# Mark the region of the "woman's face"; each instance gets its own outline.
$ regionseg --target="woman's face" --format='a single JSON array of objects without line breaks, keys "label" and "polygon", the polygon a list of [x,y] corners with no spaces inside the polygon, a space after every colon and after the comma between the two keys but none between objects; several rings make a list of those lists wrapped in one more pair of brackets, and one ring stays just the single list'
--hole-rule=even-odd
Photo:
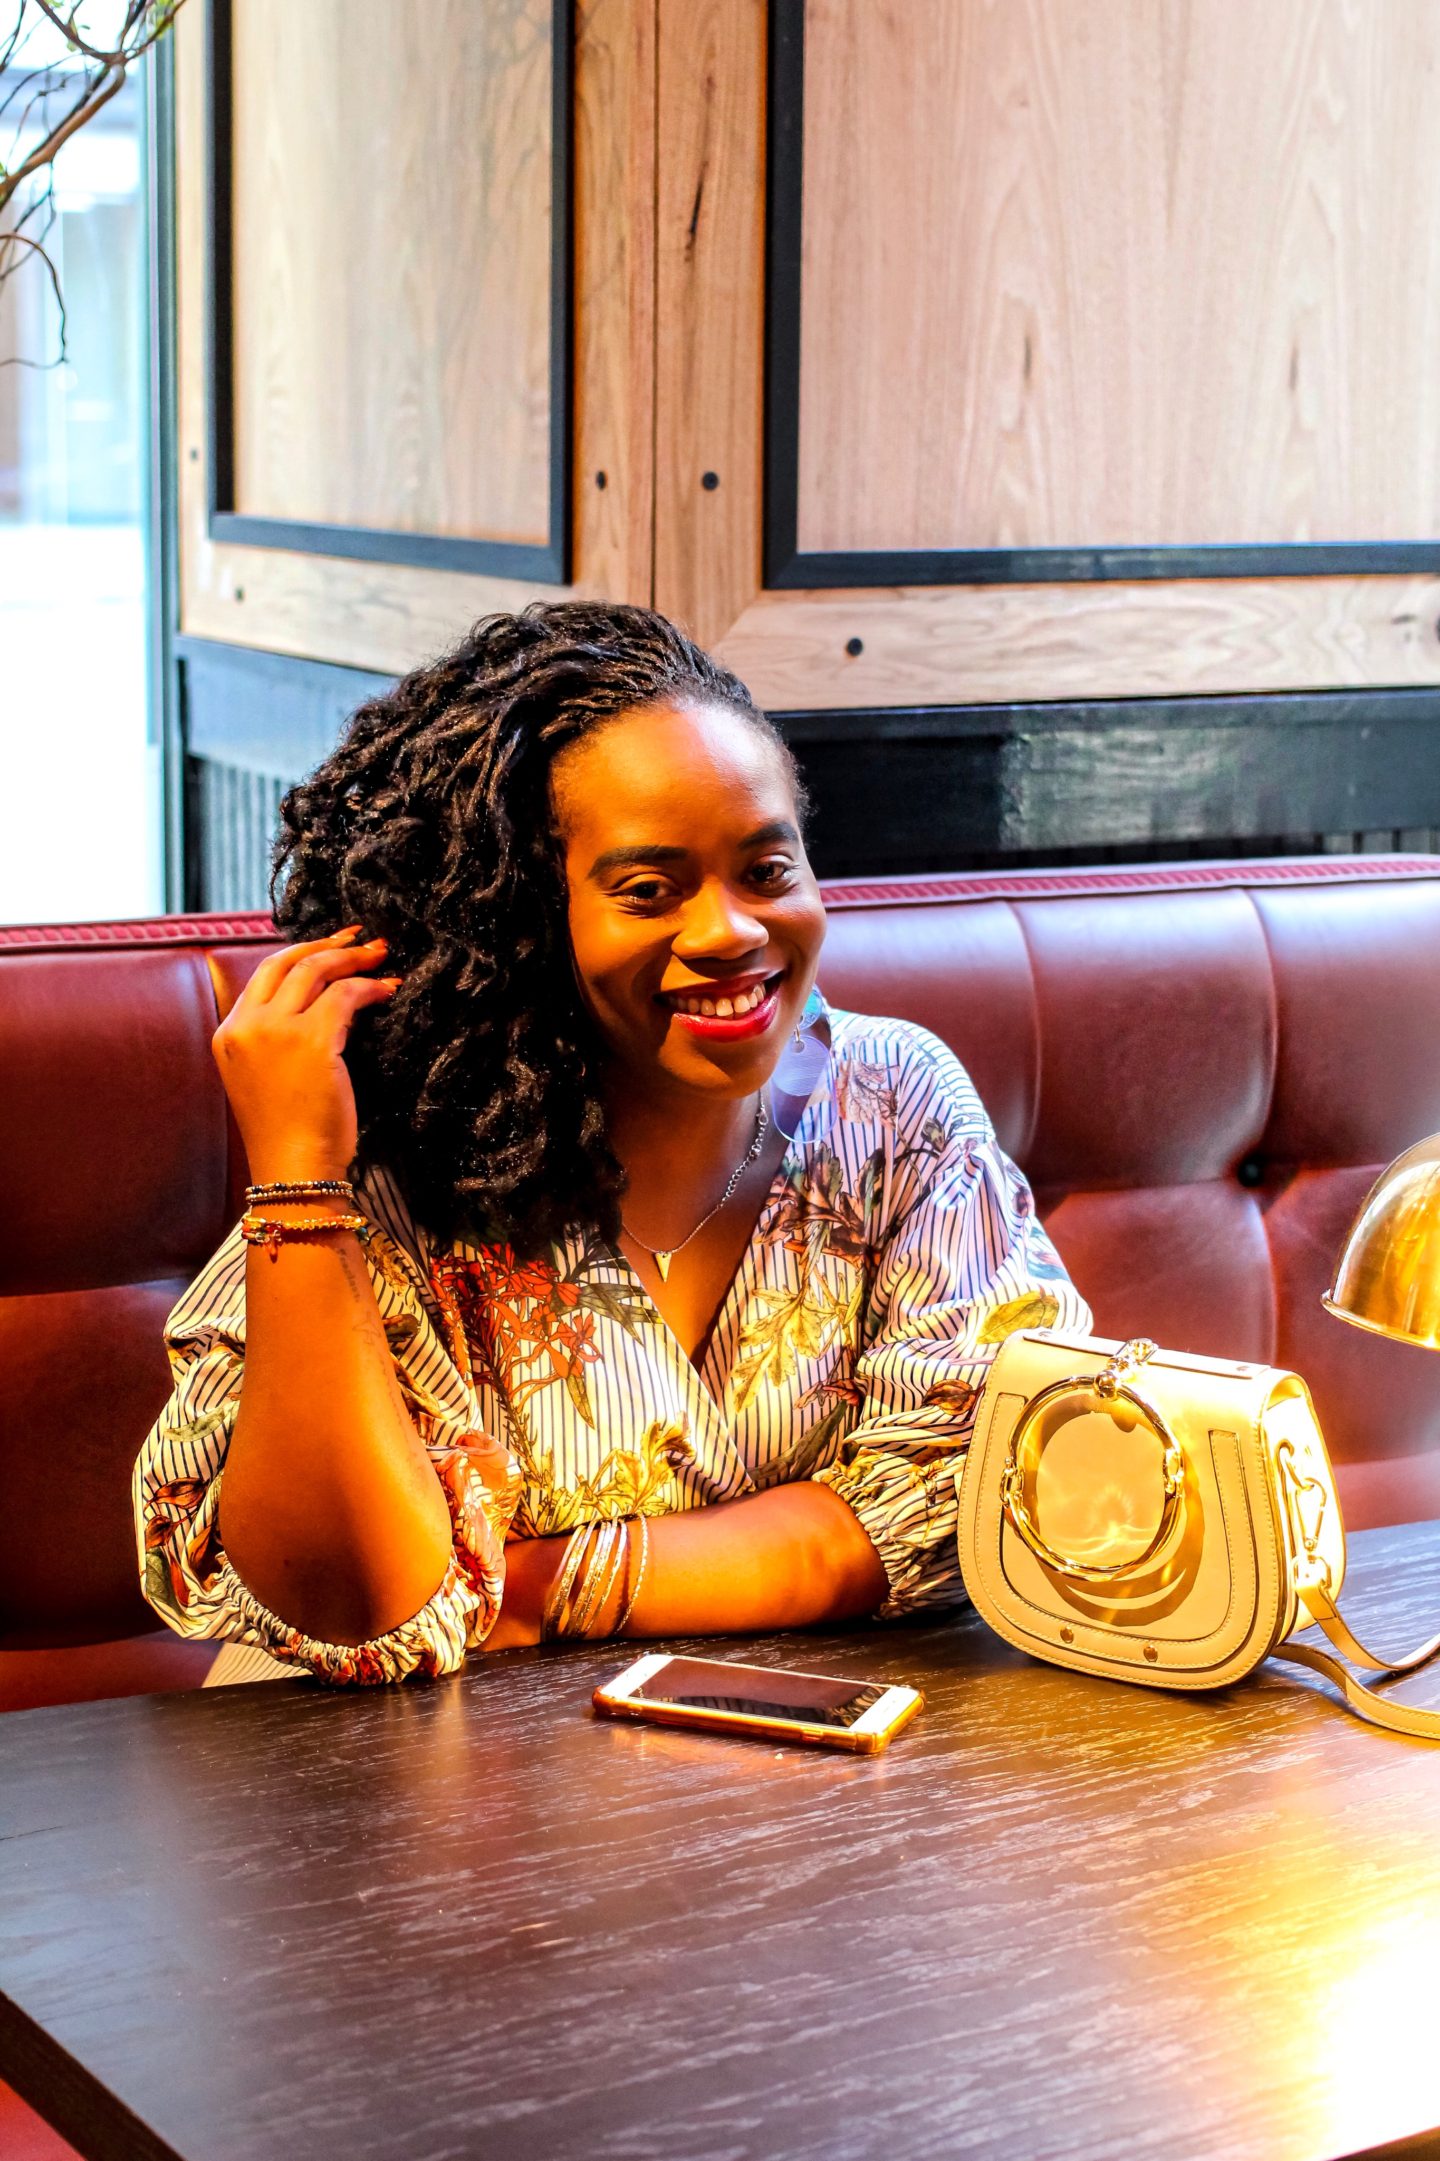
[{"label": "woman's face", "polygon": [[561,754],[551,775],[553,801],[564,851],[573,960],[586,1004],[620,1066],[640,1084],[672,1083],[711,1095],[744,1097],[768,1080],[812,986],[825,928],[823,905],[801,841],[792,787],[782,758],[763,732],[726,707],[707,703],[649,707],[619,716]]}]

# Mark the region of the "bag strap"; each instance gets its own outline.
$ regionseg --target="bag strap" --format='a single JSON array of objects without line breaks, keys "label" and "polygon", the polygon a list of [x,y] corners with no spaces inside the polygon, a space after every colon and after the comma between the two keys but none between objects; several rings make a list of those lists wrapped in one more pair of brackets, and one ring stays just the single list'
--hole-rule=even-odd
[{"label": "bag strap", "polygon": [[1413,1738],[1440,1741],[1440,1711],[1406,1707],[1392,1702],[1367,1686],[1349,1671],[1335,1655],[1318,1647],[1290,1642],[1276,1650],[1274,1655],[1311,1668],[1336,1683],[1350,1708],[1369,1723]]},{"label": "bag strap", "polygon": [[1410,1653],[1396,1659],[1384,1659],[1368,1651],[1349,1628],[1325,1585],[1317,1580],[1308,1581],[1301,1579],[1296,1586],[1300,1600],[1311,1622],[1321,1627],[1334,1646],[1353,1662],[1370,1671],[1385,1674],[1408,1673],[1424,1665],[1440,1651],[1440,1633]]},{"label": "bag strap", "polygon": [[[1330,1651],[1291,1641],[1276,1647],[1276,1655],[1320,1673],[1339,1687],[1349,1707],[1369,1723],[1415,1738],[1440,1741],[1440,1710],[1413,1708],[1394,1703],[1361,1681]],[[1440,1652],[1440,1634],[1400,1659],[1385,1660],[1368,1651],[1349,1629],[1328,1590],[1318,1581],[1301,1581],[1297,1585],[1300,1600],[1310,1622],[1321,1627],[1331,1642],[1352,1661],[1378,1674],[1396,1675],[1417,1670]]]}]

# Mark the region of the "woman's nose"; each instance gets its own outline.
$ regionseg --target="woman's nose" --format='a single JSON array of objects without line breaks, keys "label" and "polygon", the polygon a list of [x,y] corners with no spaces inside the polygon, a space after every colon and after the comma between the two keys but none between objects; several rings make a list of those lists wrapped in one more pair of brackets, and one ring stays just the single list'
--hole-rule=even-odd
[{"label": "woman's nose", "polygon": [[729,955],[753,951],[766,945],[766,933],[762,923],[733,890],[718,882],[701,887],[686,909],[673,949],[682,956]]}]

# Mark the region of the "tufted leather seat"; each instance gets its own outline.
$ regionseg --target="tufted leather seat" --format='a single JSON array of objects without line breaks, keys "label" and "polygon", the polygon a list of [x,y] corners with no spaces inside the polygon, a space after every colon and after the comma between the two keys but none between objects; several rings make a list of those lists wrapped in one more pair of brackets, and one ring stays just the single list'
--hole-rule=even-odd
[{"label": "tufted leather seat", "polygon": [[[917,1019],[945,1037],[971,1071],[1007,1147],[1029,1172],[1057,1243],[1106,1334],[1146,1332],[1180,1347],[1294,1364],[1311,1379],[1353,1525],[1440,1514],[1440,1359],[1341,1327],[1318,1305],[1338,1244],[1377,1167],[1440,1122],[1440,857],[1321,860],[833,884],[822,982],[834,1003]],[[244,1170],[208,1049],[210,1033],[274,935],[254,917],[0,931],[0,1482],[0,1707],[195,1684],[214,1654],[159,1630],[136,1589],[127,1488],[134,1452],[169,1389],[159,1332],[167,1309],[237,1215]]]}]

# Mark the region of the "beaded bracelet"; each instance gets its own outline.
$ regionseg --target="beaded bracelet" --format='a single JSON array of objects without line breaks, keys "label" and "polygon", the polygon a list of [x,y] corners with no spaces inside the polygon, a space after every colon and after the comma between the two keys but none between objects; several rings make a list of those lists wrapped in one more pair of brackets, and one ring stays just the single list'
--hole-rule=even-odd
[{"label": "beaded bracelet", "polygon": [[335,1232],[354,1232],[365,1244],[372,1234],[372,1227],[365,1217],[357,1213],[292,1220],[284,1220],[248,1214],[241,1221],[241,1237],[246,1244],[261,1246],[268,1250],[271,1261],[276,1261],[281,1243],[303,1240]]},{"label": "beaded bracelet", "polygon": [[352,1183],[348,1180],[317,1179],[302,1181],[281,1181],[248,1185],[245,1192],[246,1208],[252,1209],[261,1204],[331,1198],[342,1199],[354,1209],[356,1200]]}]

